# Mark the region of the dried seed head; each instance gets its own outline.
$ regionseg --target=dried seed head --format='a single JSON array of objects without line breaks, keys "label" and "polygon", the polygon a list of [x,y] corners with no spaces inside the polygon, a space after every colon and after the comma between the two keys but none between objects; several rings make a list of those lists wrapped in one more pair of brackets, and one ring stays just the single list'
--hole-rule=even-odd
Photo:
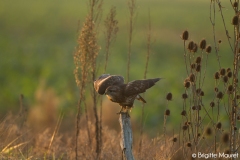
[{"label": "dried seed head", "polygon": [[204,39],[203,38],[200,42],[199,46],[201,49],[205,49],[206,47],[206,40]]},{"label": "dried seed head", "polygon": [[215,87],[214,90],[216,92],[218,92],[219,91],[217,87]]},{"label": "dried seed head", "polygon": [[198,49],[198,47],[196,43],[194,43],[194,47],[192,51],[192,52],[196,53]]},{"label": "dried seed head", "polygon": [[228,81],[228,76],[224,76],[223,79],[224,83],[227,83]]},{"label": "dried seed head", "polygon": [[192,106],[192,110],[196,110],[197,107],[196,106]]},{"label": "dried seed head", "polygon": [[222,41],[220,40],[218,41],[219,45]]},{"label": "dried seed head", "polygon": [[214,76],[214,79],[219,79],[220,77],[220,76],[219,72],[216,72]]},{"label": "dried seed head", "polygon": [[214,107],[215,105],[216,104],[212,101],[210,104],[211,107]]},{"label": "dried seed head", "polygon": [[231,68],[227,68],[227,72],[230,72],[231,70]]},{"label": "dried seed head", "polygon": [[168,93],[166,97],[167,100],[170,101],[172,100],[172,93]]},{"label": "dried seed head", "polygon": [[183,110],[181,113],[182,116],[186,116],[186,110]]},{"label": "dried seed head", "polygon": [[221,122],[218,122],[216,126],[217,129],[221,129],[222,125]]},{"label": "dried seed head", "polygon": [[170,115],[170,110],[168,109],[165,110],[165,115],[168,116]]},{"label": "dried seed head", "polygon": [[225,143],[228,143],[229,141],[229,134],[228,133],[224,133],[222,137],[222,141]]},{"label": "dried seed head", "polygon": [[200,96],[204,96],[204,91],[201,91]]},{"label": "dried seed head", "polygon": [[207,52],[205,53],[211,53],[212,48],[211,47],[209,44],[208,46],[207,46],[205,51]]},{"label": "dried seed head", "polygon": [[186,30],[182,33],[181,37],[184,41],[187,40],[188,40],[189,34],[187,30]]},{"label": "dried seed head", "polygon": [[192,72],[189,77],[189,78],[191,82],[195,82],[195,76]]},{"label": "dried seed head", "polygon": [[192,64],[191,65],[191,69],[195,69],[196,68],[196,64],[194,63]]},{"label": "dried seed head", "polygon": [[238,2],[234,2],[233,5],[234,8],[237,8],[238,6]]},{"label": "dried seed head", "polygon": [[240,116],[238,114],[237,119],[239,122],[240,120]]},{"label": "dried seed head", "polygon": [[192,146],[190,142],[188,142],[187,145],[187,147],[191,147]]},{"label": "dried seed head", "polygon": [[232,24],[234,25],[238,25],[238,21],[239,19],[237,15],[235,15],[232,19]]},{"label": "dried seed head", "polygon": [[223,93],[221,91],[217,93],[217,98],[222,99],[223,97]]},{"label": "dried seed head", "polygon": [[190,41],[188,45],[188,48],[186,48],[190,51],[192,51],[193,50],[195,45],[193,41]]},{"label": "dried seed head", "polygon": [[187,124],[186,126],[185,124],[182,128],[183,130],[187,130],[188,128]]},{"label": "dried seed head", "polygon": [[233,81],[236,83],[238,83],[238,78],[237,78]]},{"label": "dried seed head", "polygon": [[197,94],[200,94],[201,92],[201,88],[198,88],[196,91]]},{"label": "dried seed head", "polygon": [[226,71],[223,67],[220,71],[220,75],[223,76],[226,74]]},{"label": "dried seed head", "polygon": [[172,140],[173,142],[177,142],[177,138],[175,136]]},{"label": "dried seed head", "polygon": [[227,75],[230,79],[232,76],[232,72],[230,70],[227,74]]},{"label": "dried seed head", "polygon": [[201,110],[201,105],[198,105],[197,108],[197,110]]},{"label": "dried seed head", "polygon": [[199,72],[201,71],[201,65],[199,63],[196,68],[196,71]]},{"label": "dried seed head", "polygon": [[187,99],[188,97],[189,96],[185,93],[183,93],[182,96],[183,99]]},{"label": "dried seed head", "polygon": [[240,99],[240,95],[237,95],[237,99]]},{"label": "dried seed head", "polygon": [[212,133],[212,129],[209,127],[208,127],[205,132],[206,134],[206,135],[210,136]]},{"label": "dried seed head", "polygon": [[199,64],[201,63],[201,58],[202,57],[198,56],[195,61],[198,65]]},{"label": "dried seed head", "polygon": [[236,125],[234,128],[235,132],[237,129]]},{"label": "dried seed head", "polygon": [[228,88],[228,92],[232,93],[233,91],[233,85],[229,85]]},{"label": "dried seed head", "polygon": [[185,87],[188,88],[190,87],[190,82],[189,81],[185,81],[184,84]]},{"label": "dried seed head", "polygon": [[197,136],[200,137],[201,135],[201,133],[198,133]]}]

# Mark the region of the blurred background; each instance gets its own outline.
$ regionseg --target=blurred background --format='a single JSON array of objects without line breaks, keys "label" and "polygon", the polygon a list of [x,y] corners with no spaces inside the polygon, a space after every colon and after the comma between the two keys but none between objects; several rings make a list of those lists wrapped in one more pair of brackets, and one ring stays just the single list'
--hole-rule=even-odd
[{"label": "blurred background", "polygon": [[[64,112],[63,124],[74,126],[75,115],[77,108],[78,92],[73,73],[74,68],[73,57],[77,43],[78,34],[87,14],[88,1],[76,0],[66,1],[62,0],[54,1],[36,1],[24,0],[20,1],[0,1],[0,116],[4,117],[8,112],[18,113],[20,106],[19,96],[24,95],[23,104],[29,111],[28,119],[29,125],[44,127],[55,123],[59,113]],[[214,49],[213,32],[210,20],[210,1],[174,0],[170,1],[166,0],[137,0],[137,12],[134,22],[130,75],[130,80],[143,79],[147,49],[147,34],[150,14],[152,41],[150,58],[147,78],[163,77],[163,79],[145,93],[146,101],[144,123],[153,136],[162,131],[163,117],[167,105],[166,96],[170,91],[173,95],[173,100],[167,103],[172,115],[167,120],[169,130],[179,125],[183,101],[181,96],[184,91],[183,81],[187,77],[184,60],[184,47],[180,35],[184,30],[188,30],[190,34],[190,39],[197,43],[204,37],[214,50],[209,56],[205,81],[203,88],[205,95],[203,99],[205,106],[209,106],[214,90],[214,82],[213,75],[219,69]],[[112,6],[116,6],[118,25],[119,29],[116,40],[112,46],[107,73],[122,75],[126,78],[127,64],[129,16],[127,1],[104,0],[102,17],[99,26],[98,40],[101,47],[98,60],[99,71],[97,75],[101,75],[102,60],[104,59],[105,51],[104,27],[103,23]],[[226,36],[219,10],[216,8],[216,39],[223,41],[219,46],[220,60],[223,68],[232,67],[232,54]],[[104,97],[103,114],[104,125],[114,129],[119,129],[118,117],[115,113],[119,110],[119,106],[114,104]],[[234,15],[229,2],[222,2],[224,18],[228,29],[232,31],[231,19]],[[139,128],[142,104],[135,101],[135,107],[132,111],[131,115],[134,125]],[[91,95],[87,95],[89,103],[90,114],[92,109],[90,99]]]}]

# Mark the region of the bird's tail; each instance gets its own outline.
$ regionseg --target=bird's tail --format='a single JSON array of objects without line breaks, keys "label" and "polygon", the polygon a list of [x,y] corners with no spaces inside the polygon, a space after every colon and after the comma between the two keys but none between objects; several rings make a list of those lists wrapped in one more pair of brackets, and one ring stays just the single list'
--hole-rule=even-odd
[{"label": "bird's tail", "polygon": [[146,103],[146,101],[139,95],[137,95],[136,99],[144,103]]}]

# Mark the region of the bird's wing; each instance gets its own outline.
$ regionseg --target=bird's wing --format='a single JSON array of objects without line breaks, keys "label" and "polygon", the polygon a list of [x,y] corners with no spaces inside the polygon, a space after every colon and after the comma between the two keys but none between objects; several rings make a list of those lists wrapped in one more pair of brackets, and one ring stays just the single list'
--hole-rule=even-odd
[{"label": "bird's wing", "polygon": [[101,75],[98,79],[94,81],[94,87],[97,93],[101,94],[102,95],[104,94],[106,89],[110,86],[112,85],[116,85],[123,84],[124,82],[124,78],[122,76],[116,75],[105,74]]},{"label": "bird's wing", "polygon": [[155,84],[156,82],[160,80],[160,78],[156,78],[154,79],[138,80],[132,81],[127,84],[125,88],[124,93],[125,96],[129,96],[139,94],[144,92]]}]

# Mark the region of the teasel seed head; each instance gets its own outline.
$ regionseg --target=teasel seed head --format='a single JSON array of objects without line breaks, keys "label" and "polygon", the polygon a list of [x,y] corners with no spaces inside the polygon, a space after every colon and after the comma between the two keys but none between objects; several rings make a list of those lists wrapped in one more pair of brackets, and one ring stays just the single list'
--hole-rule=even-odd
[{"label": "teasel seed head", "polygon": [[229,134],[228,133],[224,133],[222,137],[222,141],[225,143],[228,143],[229,141]]},{"label": "teasel seed head", "polygon": [[173,142],[177,142],[177,138],[175,136],[172,140]]},{"label": "teasel seed head", "polygon": [[186,116],[186,110],[183,110],[181,113],[182,116]]},{"label": "teasel seed head", "polygon": [[224,76],[223,79],[224,83],[227,83],[228,81],[228,76]]},{"label": "teasel seed head", "polygon": [[190,142],[188,142],[187,145],[187,147],[191,147],[192,146]]},{"label": "teasel seed head", "polygon": [[232,76],[232,72],[230,70],[227,74],[227,75],[230,79]]},{"label": "teasel seed head", "polygon": [[231,93],[233,92],[233,85],[229,85],[228,88],[228,92]]},{"label": "teasel seed head", "polygon": [[219,91],[217,87],[215,87],[214,90],[216,92],[218,92]]},{"label": "teasel seed head", "polygon": [[210,101],[210,106],[213,107],[215,106],[215,102],[213,100],[211,103]]},{"label": "teasel seed head", "polygon": [[218,41],[219,44],[222,42],[220,38]]},{"label": "teasel seed head", "polygon": [[196,68],[196,72],[200,72],[201,70],[201,65],[199,63]]},{"label": "teasel seed head", "polygon": [[201,135],[201,133],[198,133],[197,136],[200,137]]},{"label": "teasel seed head", "polygon": [[238,2],[234,2],[233,5],[234,8],[237,8],[238,6]]},{"label": "teasel seed head", "polygon": [[192,52],[196,53],[198,49],[198,47],[196,43],[194,43],[194,46]]},{"label": "teasel seed head", "polygon": [[172,100],[172,93],[169,92],[166,97],[167,100],[170,101]]},{"label": "teasel seed head", "polygon": [[182,40],[186,41],[187,39],[188,41],[189,34],[187,30],[185,30],[182,34],[181,36]]},{"label": "teasel seed head", "polygon": [[238,23],[239,19],[237,15],[235,15],[232,19],[232,24],[234,25],[238,25]]},{"label": "teasel seed head", "polygon": [[192,106],[192,110],[196,110],[197,107],[196,106]]},{"label": "teasel seed head", "polygon": [[227,68],[227,70],[225,71],[230,72],[231,70],[231,68]]},{"label": "teasel seed head", "polygon": [[204,96],[204,91],[201,91],[200,96]]},{"label": "teasel seed head", "polygon": [[222,99],[223,97],[223,93],[221,91],[217,93],[217,98]]},{"label": "teasel seed head", "polygon": [[168,116],[170,115],[170,110],[168,109],[165,110],[165,115]]},{"label": "teasel seed head", "polygon": [[189,78],[191,82],[195,82],[195,76],[192,72],[189,77]]},{"label": "teasel seed head", "polygon": [[185,88],[189,88],[190,86],[190,82],[189,81],[185,81],[184,84]]},{"label": "teasel seed head", "polygon": [[208,45],[205,50],[207,54],[208,53],[212,53],[211,52],[212,49],[210,45]]},{"label": "teasel seed head", "polygon": [[187,99],[188,97],[189,96],[185,93],[183,93],[182,96],[183,99]]},{"label": "teasel seed head", "polygon": [[226,71],[223,67],[220,71],[220,75],[223,76],[226,74]]},{"label": "teasel seed head", "polygon": [[236,131],[238,129],[235,125],[234,130]]},{"label": "teasel seed head", "polygon": [[220,76],[219,72],[216,72],[214,76],[214,79],[219,79],[220,77]]},{"label": "teasel seed head", "polygon": [[202,57],[198,56],[195,61],[198,65],[199,64],[201,63],[201,58]]},{"label": "teasel seed head", "polygon": [[188,44],[188,48],[186,48],[190,51],[192,51],[193,50],[195,45],[193,41],[190,41]]},{"label": "teasel seed head", "polygon": [[185,124],[182,128],[184,131],[188,129],[188,126],[186,125]]},{"label": "teasel seed head", "polygon": [[199,46],[201,49],[205,49],[206,47],[206,40],[204,39],[203,38],[200,42]]},{"label": "teasel seed head", "polygon": [[239,122],[240,120],[240,116],[238,114],[237,119]]},{"label": "teasel seed head", "polygon": [[210,136],[211,134],[212,136],[212,129],[210,127],[206,128],[206,132],[205,130],[206,135]]},{"label": "teasel seed head", "polygon": [[201,92],[201,88],[198,88],[196,91],[197,94],[199,95]]},{"label": "teasel seed head", "polygon": [[222,125],[221,122],[218,122],[216,126],[217,129],[221,129]]},{"label": "teasel seed head", "polygon": [[194,63],[192,64],[191,65],[191,69],[195,69],[196,68],[196,64]]}]

